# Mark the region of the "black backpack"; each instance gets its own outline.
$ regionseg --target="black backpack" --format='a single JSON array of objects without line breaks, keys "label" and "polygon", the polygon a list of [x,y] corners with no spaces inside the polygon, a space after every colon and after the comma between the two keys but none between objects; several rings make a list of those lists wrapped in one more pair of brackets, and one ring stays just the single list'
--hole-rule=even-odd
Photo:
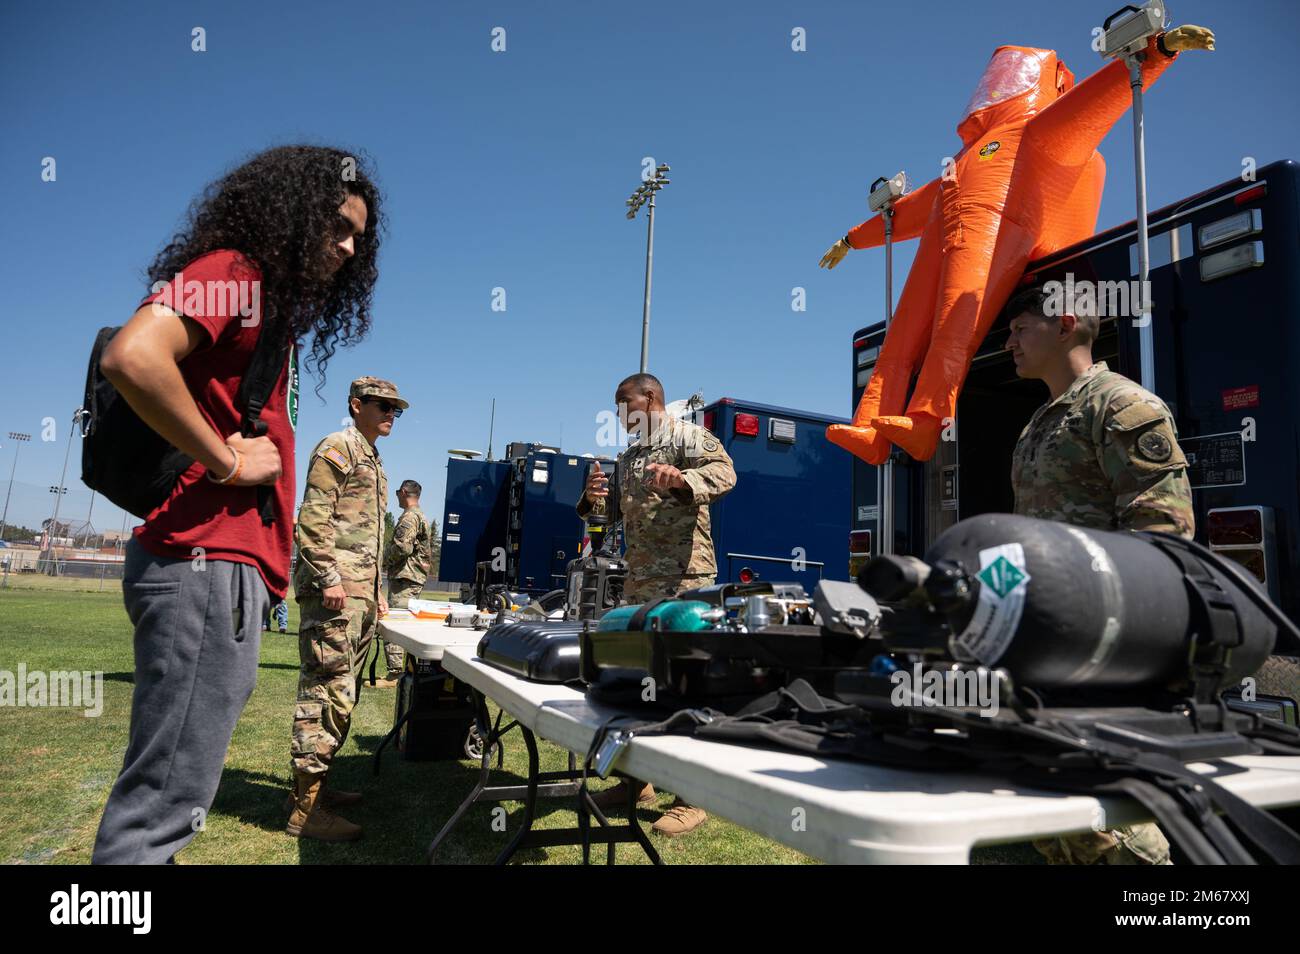
[{"label": "black backpack", "polygon": [[[90,488],[139,518],[145,517],[165,501],[179,477],[194,461],[143,422],[99,368],[103,351],[121,327],[108,327],[100,329],[92,350],[87,371],[82,421],[82,481]],[[268,425],[259,417],[282,371],[289,345],[263,325],[248,369],[242,379],[237,397],[238,405],[242,407],[241,432],[245,437],[263,436]],[[274,500],[271,485],[257,486],[258,507],[264,526],[274,522]]]}]

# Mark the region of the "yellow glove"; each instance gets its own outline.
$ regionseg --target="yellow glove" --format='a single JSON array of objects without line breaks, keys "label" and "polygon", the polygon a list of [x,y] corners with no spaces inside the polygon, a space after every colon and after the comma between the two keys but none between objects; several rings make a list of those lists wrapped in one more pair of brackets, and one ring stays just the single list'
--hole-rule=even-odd
[{"label": "yellow glove", "polygon": [[819,262],[819,267],[832,269],[843,260],[851,248],[842,238],[829,248]]},{"label": "yellow glove", "polygon": [[1162,40],[1165,49],[1176,52],[1188,50],[1200,50],[1215,51],[1215,36],[1210,29],[1190,24],[1178,27],[1164,34]]}]

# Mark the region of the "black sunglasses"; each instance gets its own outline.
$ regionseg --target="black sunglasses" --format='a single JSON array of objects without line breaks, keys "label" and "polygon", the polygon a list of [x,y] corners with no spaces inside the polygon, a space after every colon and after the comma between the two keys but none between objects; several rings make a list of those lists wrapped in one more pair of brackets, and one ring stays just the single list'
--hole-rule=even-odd
[{"label": "black sunglasses", "polygon": [[372,396],[365,396],[360,399],[362,403],[373,403],[377,405],[382,413],[386,414],[392,412],[395,418],[402,416],[403,408],[385,399],[379,398]]}]

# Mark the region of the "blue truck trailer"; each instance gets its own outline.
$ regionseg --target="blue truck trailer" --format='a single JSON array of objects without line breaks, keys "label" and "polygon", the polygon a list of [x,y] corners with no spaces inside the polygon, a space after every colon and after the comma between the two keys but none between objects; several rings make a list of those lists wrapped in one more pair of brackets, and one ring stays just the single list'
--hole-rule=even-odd
[{"label": "blue truck trailer", "polygon": [[567,562],[579,557],[584,525],[574,507],[583,490],[586,474],[596,458],[564,453],[559,449],[538,443],[509,443],[504,459],[485,460],[451,457],[448,464],[439,578],[443,582],[460,583],[464,596],[479,572],[487,572],[487,582],[504,584],[512,590],[536,596],[564,587]]},{"label": "blue truck trailer", "polygon": [[[846,423],[841,418],[724,397],[694,412],[694,418],[718,437],[736,464],[737,488],[710,508],[719,582],[758,578],[784,582],[801,582],[810,592],[820,578],[848,579],[843,549],[849,533],[850,456],[825,440],[825,429],[829,423]],[[535,597],[564,587],[567,562],[580,556],[585,527],[574,509],[595,458],[570,454],[539,444],[509,444],[503,460],[449,458],[442,530],[441,581],[459,583],[465,596],[487,564],[488,582],[502,584]],[[601,459],[603,470],[613,471],[613,460]]]},{"label": "blue truck trailer", "polygon": [[777,582],[799,582],[811,593],[821,578],[849,579],[844,552],[850,527],[850,498],[851,456],[825,439],[827,425],[848,422],[845,418],[723,397],[695,413],[695,419],[720,440],[735,464],[737,483],[734,490],[711,507],[711,520],[720,583],[759,578]]}]

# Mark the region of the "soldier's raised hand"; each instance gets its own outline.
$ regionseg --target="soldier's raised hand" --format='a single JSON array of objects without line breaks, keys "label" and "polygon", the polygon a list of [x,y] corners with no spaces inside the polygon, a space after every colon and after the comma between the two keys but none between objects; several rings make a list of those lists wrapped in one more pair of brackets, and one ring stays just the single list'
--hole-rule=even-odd
[{"label": "soldier's raised hand", "polygon": [[584,495],[591,504],[608,495],[608,476],[602,472],[600,462],[596,461],[586,480]]},{"label": "soldier's raised hand", "polygon": [[1212,30],[1199,26],[1188,24],[1176,28],[1164,34],[1162,41],[1165,48],[1171,51],[1200,50],[1215,51],[1215,37]]}]

